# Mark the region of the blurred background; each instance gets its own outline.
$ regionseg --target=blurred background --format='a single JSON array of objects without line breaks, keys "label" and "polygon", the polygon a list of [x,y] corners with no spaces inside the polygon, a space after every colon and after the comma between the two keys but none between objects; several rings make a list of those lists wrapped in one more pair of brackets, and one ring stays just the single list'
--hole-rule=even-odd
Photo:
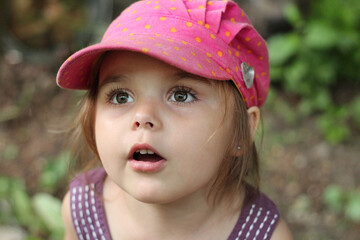
[{"label": "blurred background", "polygon": [[[243,0],[238,2],[247,13],[255,26],[268,42],[270,56],[272,85],[268,101],[263,110],[263,141],[260,133],[258,139],[261,158],[262,188],[278,205],[283,217],[288,223],[296,239],[360,239],[360,36],[360,1],[356,0]],[[67,189],[70,155],[65,142],[64,134],[77,108],[76,104],[83,94],[59,89],[55,82],[56,73],[62,62],[75,51],[99,40],[112,19],[133,1],[125,0],[90,0],[86,1],[56,0],[6,0],[0,2],[0,216],[0,240],[41,239],[60,240],[63,236],[63,227],[60,207],[62,198]]]}]

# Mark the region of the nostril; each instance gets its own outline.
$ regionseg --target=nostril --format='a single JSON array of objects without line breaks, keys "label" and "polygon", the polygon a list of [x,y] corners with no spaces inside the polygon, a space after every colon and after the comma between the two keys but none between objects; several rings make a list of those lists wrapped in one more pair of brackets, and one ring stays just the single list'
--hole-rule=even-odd
[{"label": "nostril", "polygon": [[148,123],[151,128],[153,128],[153,123],[149,122]]},{"label": "nostril", "polygon": [[140,124],[141,123],[137,122],[135,123],[138,128],[140,125]]}]

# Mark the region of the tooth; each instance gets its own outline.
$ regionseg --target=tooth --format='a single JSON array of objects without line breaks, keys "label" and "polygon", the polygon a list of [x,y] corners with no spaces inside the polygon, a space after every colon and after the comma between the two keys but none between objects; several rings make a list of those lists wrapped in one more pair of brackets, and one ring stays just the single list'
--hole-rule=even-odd
[{"label": "tooth", "polygon": [[147,154],[154,154],[154,152],[150,150],[147,150]]},{"label": "tooth", "polygon": [[137,150],[136,153],[140,153],[140,150]]},{"label": "tooth", "polygon": [[147,154],[147,150],[140,150],[140,154]]}]

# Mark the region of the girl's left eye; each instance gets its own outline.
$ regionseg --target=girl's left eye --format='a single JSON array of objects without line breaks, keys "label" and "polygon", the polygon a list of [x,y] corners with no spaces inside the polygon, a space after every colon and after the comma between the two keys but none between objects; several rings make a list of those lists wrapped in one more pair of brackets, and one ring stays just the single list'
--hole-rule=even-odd
[{"label": "girl's left eye", "polygon": [[134,100],[127,92],[123,91],[117,91],[115,92],[110,94],[110,98],[109,99],[110,103],[115,104],[123,104],[127,103],[134,102]]},{"label": "girl's left eye", "polygon": [[171,94],[169,100],[175,102],[183,103],[192,102],[198,99],[196,98],[195,94],[189,89],[175,89]]}]

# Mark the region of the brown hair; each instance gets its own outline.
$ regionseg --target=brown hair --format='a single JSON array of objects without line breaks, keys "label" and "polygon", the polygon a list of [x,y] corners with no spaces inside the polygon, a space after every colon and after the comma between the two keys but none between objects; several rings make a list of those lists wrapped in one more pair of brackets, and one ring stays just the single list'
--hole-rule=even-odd
[{"label": "brown hair", "polygon": [[[258,156],[255,144],[252,140],[247,110],[244,100],[236,87],[232,81],[216,81],[216,85],[219,85],[219,90],[225,98],[225,112],[224,119],[232,116],[231,123],[234,127],[232,135],[228,142],[228,148],[211,189],[209,196],[214,206],[225,197],[232,201],[236,195],[243,189],[245,190],[245,197],[244,206],[258,195],[260,178],[259,171]],[[90,82],[89,90],[80,102],[80,110],[70,130],[70,143],[73,150],[73,155],[76,160],[71,168],[74,172],[79,171],[85,171],[100,165],[100,160],[95,141],[95,108],[98,91],[99,71],[102,60],[106,53],[100,56],[94,65],[92,74],[94,81]],[[241,156],[234,156],[234,150],[241,145]]]}]

